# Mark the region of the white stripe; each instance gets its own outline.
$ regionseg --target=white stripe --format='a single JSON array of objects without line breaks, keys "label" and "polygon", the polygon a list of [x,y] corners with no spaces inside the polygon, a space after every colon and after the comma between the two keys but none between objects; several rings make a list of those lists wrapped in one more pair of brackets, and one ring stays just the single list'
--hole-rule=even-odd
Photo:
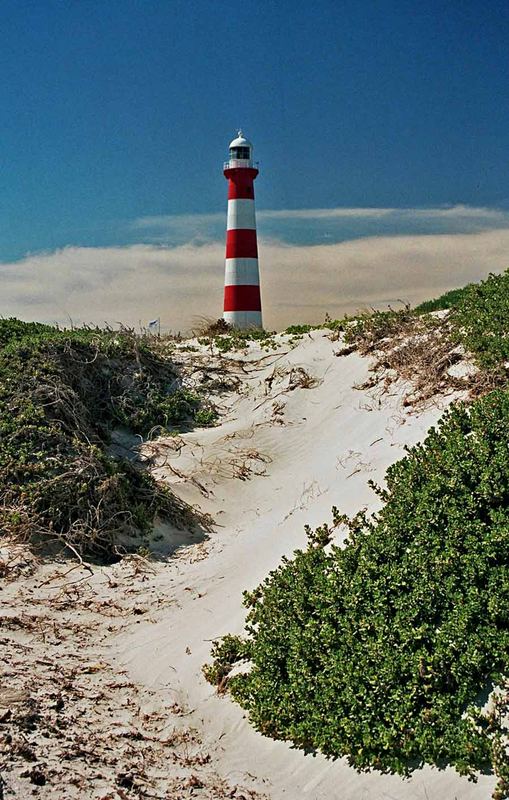
[{"label": "white stripe", "polygon": [[231,258],[225,260],[225,285],[260,285],[259,276],[258,259],[250,258]]},{"label": "white stripe", "polygon": [[256,229],[255,210],[254,200],[250,199],[230,199],[228,202],[227,225],[227,230],[240,229]]},{"label": "white stripe", "polygon": [[225,321],[238,328],[262,328],[262,316],[260,311],[226,311],[223,315]]}]

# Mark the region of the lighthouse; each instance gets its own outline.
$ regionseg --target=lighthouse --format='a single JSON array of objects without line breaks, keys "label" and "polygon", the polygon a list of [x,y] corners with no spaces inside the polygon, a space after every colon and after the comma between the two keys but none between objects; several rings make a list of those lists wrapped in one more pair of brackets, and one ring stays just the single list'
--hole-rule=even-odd
[{"label": "lighthouse", "polygon": [[240,130],[237,137],[229,144],[229,159],[224,165],[224,175],[228,182],[228,199],[224,301],[223,319],[237,328],[262,327],[261,304],[254,196],[254,181],[258,174],[258,170],[253,164],[252,157],[253,147]]}]

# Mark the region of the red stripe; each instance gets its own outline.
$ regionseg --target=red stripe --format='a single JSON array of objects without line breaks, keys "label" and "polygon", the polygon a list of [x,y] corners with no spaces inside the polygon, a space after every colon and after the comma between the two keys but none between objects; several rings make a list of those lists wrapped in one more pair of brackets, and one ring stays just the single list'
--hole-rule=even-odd
[{"label": "red stripe", "polygon": [[258,285],[229,285],[224,287],[224,311],[261,311],[260,289]]},{"label": "red stripe", "polygon": [[226,258],[258,258],[257,247],[257,237],[255,229],[234,229],[227,230],[226,243]]},{"label": "red stripe", "polygon": [[254,199],[254,189],[253,182],[259,171],[252,168],[236,168],[234,169],[227,169],[223,172],[228,179],[228,199]]}]

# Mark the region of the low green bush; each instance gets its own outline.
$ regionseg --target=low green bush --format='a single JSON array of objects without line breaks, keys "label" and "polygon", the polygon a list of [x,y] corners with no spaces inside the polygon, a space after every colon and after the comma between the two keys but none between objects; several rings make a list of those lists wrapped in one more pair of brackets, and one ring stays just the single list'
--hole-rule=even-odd
[{"label": "low green bush", "polygon": [[285,334],[294,335],[301,335],[307,333],[317,329],[317,326],[309,324],[295,324],[297,325],[292,325],[286,328],[284,332]]},{"label": "low green bush", "polygon": [[[383,311],[376,310],[372,312],[359,315],[350,319],[344,329],[344,340],[347,345],[353,345],[362,353],[369,353],[379,348],[384,341],[398,336],[408,334],[417,321],[415,314],[408,307],[396,311],[391,309]],[[433,317],[419,319],[419,325],[434,326]]]},{"label": "low green bush", "polygon": [[320,330],[327,329],[336,332],[340,332],[346,330],[348,322],[355,318],[330,319],[330,315],[326,314],[324,322],[319,324],[297,324],[287,327],[284,332],[286,334],[301,335],[316,330]]},{"label": "low green bush", "polygon": [[491,275],[484,281],[466,286],[451,315],[451,321],[455,328],[457,340],[471,353],[475,356],[480,366],[487,368],[503,366],[509,359],[509,270],[500,275]]},{"label": "low green bush", "polygon": [[378,514],[369,517],[362,513],[349,520],[334,511],[334,526],[345,523],[349,533],[343,547],[328,545],[333,531],[326,525],[309,534],[309,547],[283,562],[254,592],[245,594],[245,603],[249,610],[242,657],[251,660],[251,669],[230,679],[231,694],[248,712],[253,725],[268,736],[292,741],[297,747],[316,749],[333,758],[344,756],[358,769],[372,768],[405,774],[424,762],[442,767],[450,763],[463,775],[490,768],[495,761],[492,735],[474,703],[507,673],[509,646],[509,393],[497,390],[468,408],[462,405],[451,408],[423,443],[409,449],[406,457],[388,469],[384,491],[375,487],[384,505]]},{"label": "low green bush", "polygon": [[217,686],[221,692],[226,688],[229,674],[233,666],[240,661],[244,660],[246,656],[246,646],[243,640],[239,636],[226,635],[220,640],[214,643],[212,647],[211,654],[213,658],[213,664],[203,666],[203,673],[207,681]]},{"label": "low green bush", "polygon": [[112,458],[108,451],[111,429],[120,425],[146,436],[153,426],[165,428],[179,424],[210,423],[210,411],[203,407],[203,397],[182,388],[175,366],[162,352],[159,340],[137,336],[130,332],[93,329],[61,330],[48,326],[11,320],[0,320],[0,529],[2,533],[24,538],[35,544],[56,542],[81,555],[109,560],[117,554],[119,536],[138,536],[149,531],[156,514],[172,517],[176,521],[189,521],[189,515],[184,505],[166,488],[128,462]]},{"label": "low green bush", "polygon": [[470,284],[465,287],[450,290],[437,298],[425,301],[415,307],[414,311],[418,313],[427,313],[442,310],[452,309],[458,305],[469,288]]},{"label": "low green bush", "polygon": [[248,346],[250,342],[256,341],[260,343],[262,347],[272,347],[275,345],[274,338],[275,332],[270,332],[263,329],[253,328],[248,328],[244,329],[228,326],[226,331],[222,331],[222,326],[215,325],[208,328],[198,340],[202,344],[207,345],[214,344],[217,349],[223,353],[242,349]]}]

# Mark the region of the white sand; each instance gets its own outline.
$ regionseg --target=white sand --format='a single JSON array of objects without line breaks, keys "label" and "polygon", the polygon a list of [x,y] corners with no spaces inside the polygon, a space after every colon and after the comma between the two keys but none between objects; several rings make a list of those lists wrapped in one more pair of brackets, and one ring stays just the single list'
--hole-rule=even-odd
[{"label": "white sand", "polygon": [[[109,657],[127,671],[132,681],[166,698],[170,695],[194,711],[187,721],[198,728],[219,773],[257,789],[273,799],[288,798],[359,800],[463,800],[489,797],[496,780],[483,776],[475,786],[449,768],[443,772],[429,768],[416,771],[410,780],[377,774],[358,774],[343,761],[329,762],[321,756],[307,756],[283,742],[275,742],[253,731],[240,708],[225,697],[218,697],[201,675],[201,665],[209,659],[211,639],[243,630],[242,590],[254,588],[280,561],[282,556],[305,544],[304,524],[317,525],[329,519],[332,505],[349,514],[365,507],[376,509],[378,500],[367,484],[369,477],[381,483],[387,466],[404,455],[403,446],[420,441],[444,410],[436,406],[416,416],[402,408],[398,391],[392,386],[387,396],[353,388],[368,378],[369,361],[358,356],[334,357],[340,346],[324,332],[315,332],[292,347],[283,336],[279,352],[267,354],[254,344],[247,355],[237,357],[246,367],[241,395],[231,394],[228,412],[219,426],[184,435],[177,449],[175,441],[160,440],[156,447],[161,466],[156,470],[172,484],[179,495],[213,515],[218,523],[209,540],[178,552],[181,556],[159,566],[150,584],[169,601],[109,639]],[[294,368],[303,367],[318,383],[313,388],[288,387],[300,377]]]}]

